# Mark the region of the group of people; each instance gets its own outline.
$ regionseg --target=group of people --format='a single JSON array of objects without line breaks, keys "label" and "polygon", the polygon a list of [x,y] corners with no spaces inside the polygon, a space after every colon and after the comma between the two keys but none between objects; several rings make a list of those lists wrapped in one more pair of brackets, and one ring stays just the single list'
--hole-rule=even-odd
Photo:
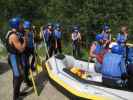
[{"label": "group of people", "polygon": [[[121,29],[116,38],[116,43],[112,45],[112,40],[110,26],[105,24],[104,26],[103,24],[103,28],[102,32],[96,35],[96,41],[93,42],[89,50],[89,61],[93,62],[96,64],[95,68],[97,73],[102,73],[103,82],[105,85],[109,85],[117,87],[125,87],[129,74],[133,76],[132,66],[133,60],[132,55],[130,58],[128,55],[127,51],[131,51],[132,53],[132,50],[126,46],[126,44],[128,37],[128,29],[126,26],[122,26]],[[26,93],[24,93],[20,92],[20,87],[23,80],[27,83],[28,86],[32,86],[32,83],[29,78],[29,71],[30,67],[33,71],[35,68],[34,63],[35,61],[36,51],[34,39],[35,29],[35,27],[31,25],[31,21],[27,20],[22,21],[22,19],[18,17],[14,18],[10,19],[9,24],[11,28],[8,32],[6,36],[6,46],[9,53],[8,60],[13,72],[13,100],[18,100],[19,96],[20,96]],[[62,34],[61,25],[58,23],[54,24],[50,23],[48,23],[46,27],[43,27],[41,31],[45,44],[47,51],[46,55],[47,53],[46,59],[47,59],[53,55],[53,54],[62,53]],[[73,29],[71,36],[73,51],[73,56],[80,56],[80,48],[81,34],[78,26],[74,26]],[[128,72],[131,71],[130,73]]]},{"label": "group of people", "polygon": [[[11,28],[8,32],[6,36],[6,46],[8,53],[8,60],[12,70],[13,74],[13,100],[18,100],[20,96],[26,95],[28,93],[24,92],[20,92],[20,88],[23,81],[27,84],[28,87],[31,87],[32,85],[32,83],[30,79],[29,78],[29,70],[31,67],[33,71],[34,69],[35,54],[34,37],[34,27],[31,26],[31,22],[28,20],[21,21],[23,20],[19,17],[15,17],[15,18],[10,19],[9,24]],[[33,59],[30,59],[31,58]]]},{"label": "group of people", "polygon": [[61,42],[62,36],[61,25],[58,23],[57,23],[53,25],[52,23],[48,23],[46,27],[44,26],[42,31],[43,35],[42,33],[45,44],[46,42],[47,54],[47,58],[52,56],[54,54],[60,53],[61,55],[62,51],[62,47]]},{"label": "group of people", "polygon": [[[131,54],[133,53],[131,50],[133,48],[129,48],[126,43],[128,38],[128,30],[127,26],[122,26],[120,31],[121,32],[117,34],[116,39],[115,41],[112,41],[110,32],[110,28],[108,25],[104,25],[106,26],[103,26],[103,31],[100,33],[96,35],[96,41],[92,43],[89,53],[89,60],[96,63],[95,68],[96,72],[101,73],[102,73],[102,77],[103,83],[104,84],[111,87],[122,88],[124,88],[128,86],[128,85],[131,87],[130,83],[131,84],[133,69],[132,58]],[[130,75],[131,77],[129,77]],[[130,51],[132,52],[129,52]]]},{"label": "group of people", "polygon": [[[61,55],[62,51],[62,34],[63,34],[61,29],[61,25],[58,23],[54,24],[50,23],[48,23],[47,27],[45,27],[43,28],[43,32],[42,32],[44,37],[47,48],[47,50],[50,58],[53,54],[55,54],[60,53]],[[72,51],[73,56],[78,57],[80,56],[80,46],[81,36],[79,28],[76,24],[73,28],[71,36],[72,43],[73,53]]]}]

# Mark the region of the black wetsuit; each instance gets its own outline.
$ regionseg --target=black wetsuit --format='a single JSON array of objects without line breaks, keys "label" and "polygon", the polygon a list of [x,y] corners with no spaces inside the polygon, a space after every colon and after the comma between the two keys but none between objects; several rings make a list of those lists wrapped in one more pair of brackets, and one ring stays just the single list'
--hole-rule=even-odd
[{"label": "black wetsuit", "polygon": [[9,53],[8,60],[12,70],[13,74],[13,100],[17,100],[19,96],[20,92],[20,87],[23,80],[23,67],[20,65],[22,65],[21,62],[21,53],[16,49],[14,45],[9,43],[9,38],[12,34],[16,34],[18,36],[16,33],[10,32],[6,38],[6,44],[7,50]]}]

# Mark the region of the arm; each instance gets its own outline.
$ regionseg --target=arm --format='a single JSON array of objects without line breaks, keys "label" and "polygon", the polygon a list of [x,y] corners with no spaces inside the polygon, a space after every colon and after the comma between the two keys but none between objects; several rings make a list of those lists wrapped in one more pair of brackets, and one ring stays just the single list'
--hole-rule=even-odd
[{"label": "arm", "polygon": [[74,40],[74,34],[72,33],[71,37],[74,42],[75,38]]},{"label": "arm", "polygon": [[94,53],[94,51],[96,47],[95,43],[93,43],[90,49],[89,55],[91,56],[89,57],[95,58],[96,56]]},{"label": "arm", "polygon": [[81,36],[80,32],[78,32],[78,39],[81,40],[82,39]]},{"label": "arm", "polygon": [[27,43],[27,39],[28,38],[24,37],[24,42],[25,43],[21,44],[18,38],[14,33],[11,37],[10,35],[9,41],[10,43],[14,45],[14,46],[19,52],[23,52],[25,49]]},{"label": "arm", "polygon": [[123,75],[123,73],[127,73],[126,68],[125,64],[126,66],[125,61],[122,57],[122,59],[120,65],[120,69],[122,73]]}]

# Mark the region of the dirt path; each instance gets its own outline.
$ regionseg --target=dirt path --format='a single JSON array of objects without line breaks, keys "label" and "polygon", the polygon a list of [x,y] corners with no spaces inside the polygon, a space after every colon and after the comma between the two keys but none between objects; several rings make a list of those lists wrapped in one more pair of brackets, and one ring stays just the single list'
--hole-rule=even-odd
[{"label": "dirt path", "polygon": [[[40,78],[41,80],[40,79],[39,83],[41,86],[42,90],[40,94],[40,96],[36,96],[32,88],[27,88],[25,84],[22,84],[22,86],[21,90],[24,90],[29,92],[28,96],[24,97],[24,99],[22,100],[69,100],[68,97],[67,97],[60,92],[52,85],[50,83],[48,80],[47,78],[46,80],[44,73],[42,73]],[[0,63],[0,100],[12,100],[12,72],[7,63],[1,62]],[[41,78],[45,77],[44,78],[44,79]]]}]

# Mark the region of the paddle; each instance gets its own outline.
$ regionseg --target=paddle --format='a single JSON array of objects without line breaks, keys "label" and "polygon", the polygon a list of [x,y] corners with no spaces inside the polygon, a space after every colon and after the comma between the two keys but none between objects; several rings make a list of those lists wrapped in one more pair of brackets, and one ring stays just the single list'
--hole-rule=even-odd
[{"label": "paddle", "polygon": [[41,28],[41,33],[43,38],[45,50],[46,50],[46,54],[48,57],[49,58],[50,57],[48,52],[48,48],[46,42],[43,32],[43,28]]}]

